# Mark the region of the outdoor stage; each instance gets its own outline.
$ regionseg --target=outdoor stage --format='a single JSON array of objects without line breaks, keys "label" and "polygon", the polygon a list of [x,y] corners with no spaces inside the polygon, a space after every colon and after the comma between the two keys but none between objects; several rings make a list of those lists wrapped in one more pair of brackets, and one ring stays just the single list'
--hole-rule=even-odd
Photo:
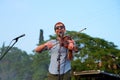
[{"label": "outdoor stage", "polygon": [[83,80],[81,79],[88,80],[120,80],[120,75],[108,73],[103,71],[97,70],[91,70],[87,71],[75,72],[73,72],[74,77],[75,75],[76,80]]}]

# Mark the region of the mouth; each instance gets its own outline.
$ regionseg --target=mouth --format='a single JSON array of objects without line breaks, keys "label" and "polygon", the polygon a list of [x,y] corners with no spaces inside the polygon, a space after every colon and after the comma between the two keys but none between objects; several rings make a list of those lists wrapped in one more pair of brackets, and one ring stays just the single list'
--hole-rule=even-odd
[{"label": "mouth", "polygon": [[58,31],[58,35],[59,37],[63,37],[64,36],[64,32],[60,31],[59,33]]}]

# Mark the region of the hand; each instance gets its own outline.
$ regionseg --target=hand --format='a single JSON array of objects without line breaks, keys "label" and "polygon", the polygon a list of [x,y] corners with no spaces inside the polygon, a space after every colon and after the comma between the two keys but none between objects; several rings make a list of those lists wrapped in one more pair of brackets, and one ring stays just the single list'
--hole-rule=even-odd
[{"label": "hand", "polygon": [[51,49],[54,45],[50,42],[46,42],[48,43],[43,44],[49,48],[47,49]]},{"label": "hand", "polygon": [[74,40],[68,40],[69,45],[68,43],[68,49],[71,50],[74,48]]}]

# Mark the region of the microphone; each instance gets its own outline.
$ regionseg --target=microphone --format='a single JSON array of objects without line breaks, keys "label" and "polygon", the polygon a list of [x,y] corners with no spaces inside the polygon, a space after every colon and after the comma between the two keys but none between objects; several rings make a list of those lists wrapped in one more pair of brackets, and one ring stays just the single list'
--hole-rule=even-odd
[{"label": "microphone", "polygon": [[25,34],[23,34],[13,39],[14,40],[18,40],[20,38],[25,36]]}]

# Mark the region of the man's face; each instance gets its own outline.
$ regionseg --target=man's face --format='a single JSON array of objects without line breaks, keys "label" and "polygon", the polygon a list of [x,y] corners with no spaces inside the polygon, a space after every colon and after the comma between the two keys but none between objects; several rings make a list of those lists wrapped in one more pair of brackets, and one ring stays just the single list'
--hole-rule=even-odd
[{"label": "man's face", "polygon": [[60,34],[64,35],[65,31],[66,31],[64,25],[62,24],[57,24],[55,28],[55,31],[58,36],[62,35]]}]

